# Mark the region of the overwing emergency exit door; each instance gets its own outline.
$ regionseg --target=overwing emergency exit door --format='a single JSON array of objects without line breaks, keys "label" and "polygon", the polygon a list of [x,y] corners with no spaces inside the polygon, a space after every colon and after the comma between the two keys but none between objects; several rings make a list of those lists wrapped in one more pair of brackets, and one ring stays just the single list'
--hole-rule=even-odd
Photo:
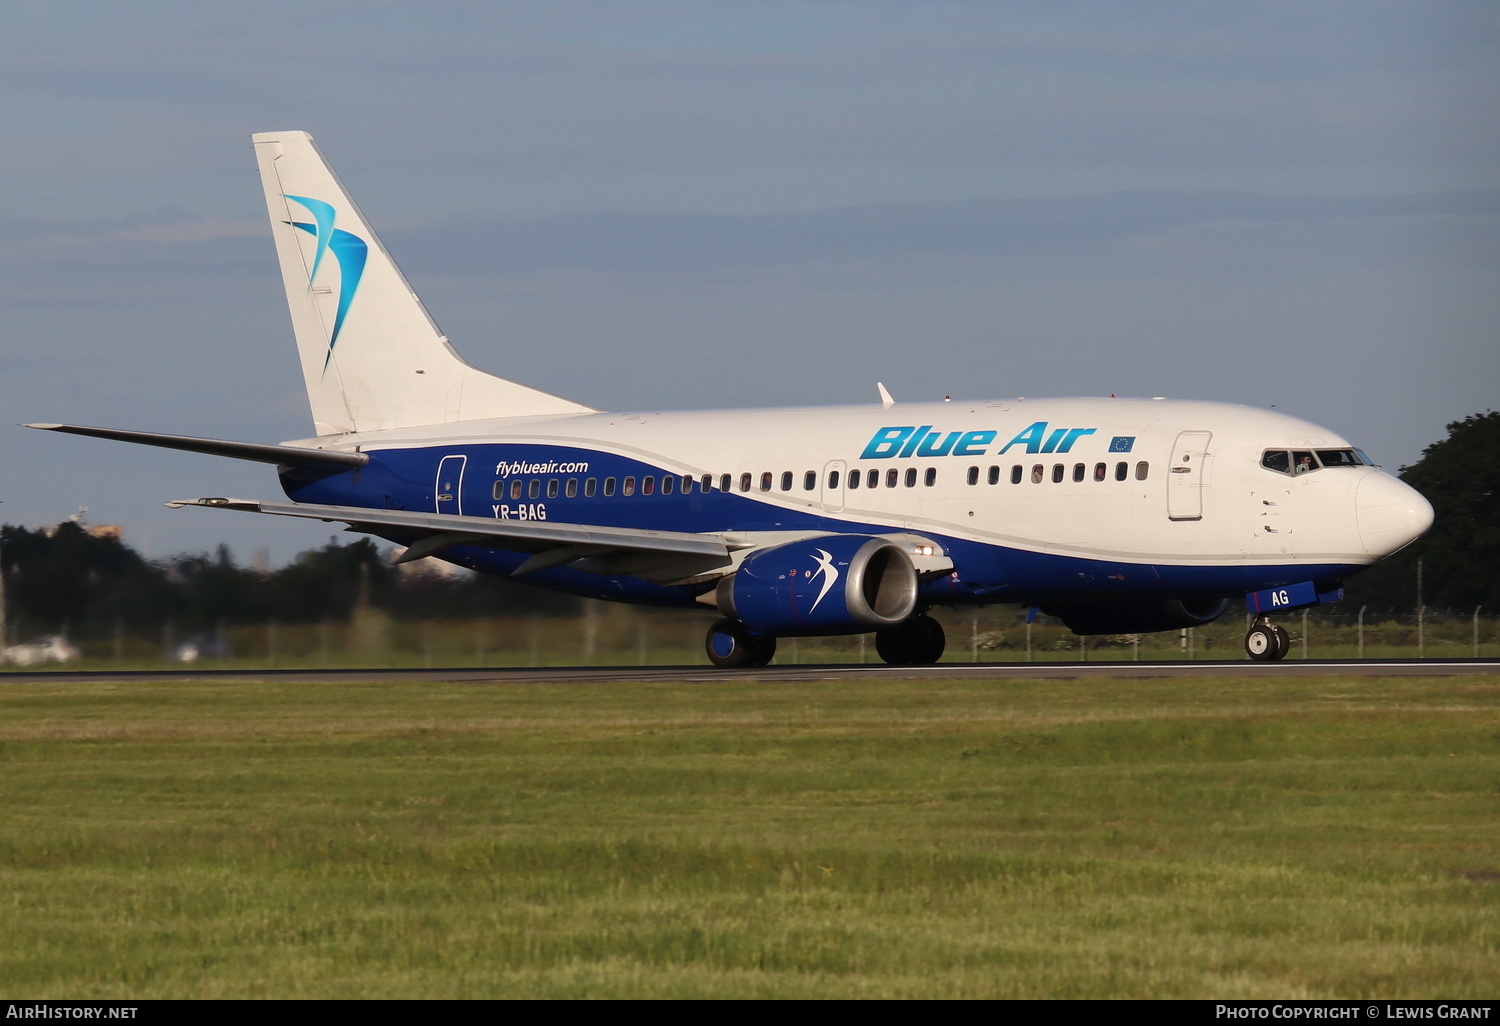
[{"label": "overwing emergency exit door", "polygon": [[847,468],[845,461],[835,460],[827,463],[823,469],[821,499],[823,508],[831,513],[843,510],[845,502],[844,493]]}]

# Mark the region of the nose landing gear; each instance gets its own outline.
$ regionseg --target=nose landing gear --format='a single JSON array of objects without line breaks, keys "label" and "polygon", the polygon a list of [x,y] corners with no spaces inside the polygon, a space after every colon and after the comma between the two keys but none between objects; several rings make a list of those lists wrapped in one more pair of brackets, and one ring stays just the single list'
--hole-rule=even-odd
[{"label": "nose landing gear", "polygon": [[1279,625],[1272,624],[1262,619],[1256,622],[1247,633],[1245,643],[1246,652],[1253,661],[1276,661],[1284,658],[1289,651],[1291,643],[1289,632]]}]

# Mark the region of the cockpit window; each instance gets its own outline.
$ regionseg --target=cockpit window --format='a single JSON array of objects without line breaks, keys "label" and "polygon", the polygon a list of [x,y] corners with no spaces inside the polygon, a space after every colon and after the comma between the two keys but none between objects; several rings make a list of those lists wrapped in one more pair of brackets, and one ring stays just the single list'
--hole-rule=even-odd
[{"label": "cockpit window", "polygon": [[1299,450],[1269,450],[1264,453],[1260,466],[1280,473],[1296,476],[1325,468],[1350,467],[1372,465],[1361,451],[1353,449],[1326,449],[1317,451]]},{"label": "cockpit window", "polygon": [[1362,459],[1358,450],[1350,449],[1326,449],[1317,451],[1318,458],[1324,467],[1349,467],[1365,465],[1366,461]]}]

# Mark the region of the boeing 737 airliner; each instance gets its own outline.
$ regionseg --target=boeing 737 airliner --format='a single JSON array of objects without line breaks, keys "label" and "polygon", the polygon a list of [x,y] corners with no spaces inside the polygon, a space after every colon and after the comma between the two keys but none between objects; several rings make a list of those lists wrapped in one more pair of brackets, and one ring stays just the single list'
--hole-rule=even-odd
[{"label": "boeing 737 airliner", "polygon": [[773,658],[777,637],[874,633],[879,654],[891,664],[932,664],[945,646],[932,606],[1013,602],[1060,618],[1079,635],[1158,631],[1211,623],[1242,599],[1253,618],[1245,648],[1254,659],[1280,659],[1290,643],[1272,616],[1339,598],[1344,579],[1415,540],[1432,524],[1427,501],[1329,429],[1277,412],[1216,403],[1139,399],[1030,399],[903,403],[880,387],[881,402],[859,407],[611,414],[477,370],[453,351],[307,134],[283,131],[253,137],[315,428],[315,437],[274,445],[54,424],[36,427],[275,464],[288,502],[209,498],[171,503],[340,522],[403,546],[402,561],[433,555],[466,567],[588,597],[719,611],[706,639],[708,659],[719,667],[764,665]]}]

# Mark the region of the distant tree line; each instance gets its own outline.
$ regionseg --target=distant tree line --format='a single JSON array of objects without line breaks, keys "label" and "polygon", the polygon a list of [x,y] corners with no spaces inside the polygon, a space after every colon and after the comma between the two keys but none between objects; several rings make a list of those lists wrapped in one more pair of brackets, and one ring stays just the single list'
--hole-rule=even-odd
[{"label": "distant tree line", "polygon": [[151,562],[117,539],[92,536],[74,522],[65,522],[49,532],[8,525],[0,527],[0,564],[4,572],[6,608],[11,637],[65,632],[76,638],[101,637],[120,629],[133,634],[159,631],[168,621],[180,632],[212,632],[220,626],[245,623],[343,621],[361,601],[401,619],[482,616],[504,614],[567,614],[578,608],[576,599],[487,575],[400,572],[368,538],[341,544],[337,541],[304,553],[282,568],[264,573],[236,564],[225,545],[214,554],[181,555]]},{"label": "distant tree line", "polygon": [[[1500,412],[1490,411],[1448,424],[1448,437],[1426,447],[1420,460],[1400,470],[1399,477],[1426,496],[1435,509],[1435,522],[1429,533],[1408,548],[1348,581],[1345,601],[1404,612],[1419,606],[1465,612],[1483,605],[1489,614],[1500,614]],[[1422,564],[1420,602],[1418,594],[1418,563]]]}]

